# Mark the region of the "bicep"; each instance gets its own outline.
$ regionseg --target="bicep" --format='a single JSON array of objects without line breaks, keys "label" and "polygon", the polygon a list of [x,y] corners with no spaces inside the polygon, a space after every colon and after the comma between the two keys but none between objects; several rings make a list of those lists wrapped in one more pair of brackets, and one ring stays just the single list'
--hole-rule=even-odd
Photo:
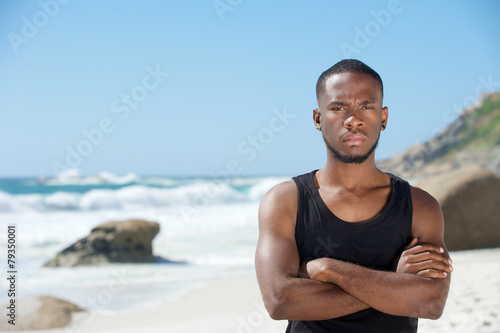
[{"label": "bicep", "polygon": [[274,293],[284,279],[292,277],[297,277],[300,264],[300,260],[295,239],[295,222],[293,218],[295,215],[293,211],[293,201],[289,200],[291,196],[271,192],[264,197],[259,208],[259,238],[255,260],[256,271],[259,284],[263,294]]},{"label": "bicep", "polygon": [[436,199],[434,198],[426,192],[418,188],[412,187],[413,207],[413,217],[412,236],[418,238],[420,243],[431,243],[438,246],[441,246],[446,249],[444,241],[444,217],[440,206]]},{"label": "bicep", "polygon": [[279,283],[280,278],[281,279],[298,276],[299,264],[299,257],[296,245],[288,239],[282,237],[278,235],[264,235],[260,237],[257,248],[255,262],[257,277],[262,288],[266,289],[272,287],[271,284]]}]

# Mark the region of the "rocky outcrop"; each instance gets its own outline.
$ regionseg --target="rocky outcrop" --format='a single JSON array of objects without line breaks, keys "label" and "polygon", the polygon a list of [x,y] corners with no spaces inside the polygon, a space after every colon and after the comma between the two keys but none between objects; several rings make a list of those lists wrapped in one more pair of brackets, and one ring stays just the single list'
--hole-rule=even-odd
[{"label": "rocky outcrop", "polygon": [[441,206],[445,220],[445,242],[449,250],[459,250],[495,247],[500,247],[500,177],[493,173],[477,165],[470,165],[465,167],[432,177],[416,185],[427,191],[437,199]]},{"label": "rocky outcrop", "polygon": [[[468,165],[479,164],[485,168],[500,174],[500,91],[482,96],[476,105],[463,110],[458,117],[446,128],[430,140],[420,144],[412,146],[402,153],[385,160],[377,161],[377,165],[381,170],[392,173],[407,179],[423,179]],[[443,116],[451,116],[446,112]]]},{"label": "rocky outcrop", "polygon": [[[12,320],[7,312],[7,317],[4,316],[0,322],[0,331],[7,331],[43,330],[63,327],[69,324],[72,318],[72,312],[84,311],[83,309],[72,303],[61,299],[49,296],[31,296],[16,299],[15,308],[16,316],[12,325],[8,320]],[[1,306],[4,309],[8,308],[9,304],[5,304]]]},{"label": "rocky outcrop", "polygon": [[92,229],[90,234],[62,251],[43,266],[49,267],[64,266],[95,265],[111,263],[138,262],[156,262],[159,258],[153,256],[152,247],[152,240],[158,234],[160,227],[158,223],[141,220],[127,220],[125,221],[115,221],[103,223]]}]

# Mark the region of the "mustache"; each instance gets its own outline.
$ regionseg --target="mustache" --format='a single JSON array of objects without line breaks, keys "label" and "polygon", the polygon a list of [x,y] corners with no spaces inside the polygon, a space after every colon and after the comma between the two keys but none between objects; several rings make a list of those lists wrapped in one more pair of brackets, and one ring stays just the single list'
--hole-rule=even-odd
[{"label": "mustache", "polygon": [[346,136],[347,135],[352,135],[361,134],[367,137],[367,135],[364,131],[358,129],[354,130],[347,130],[339,136],[342,138]]}]

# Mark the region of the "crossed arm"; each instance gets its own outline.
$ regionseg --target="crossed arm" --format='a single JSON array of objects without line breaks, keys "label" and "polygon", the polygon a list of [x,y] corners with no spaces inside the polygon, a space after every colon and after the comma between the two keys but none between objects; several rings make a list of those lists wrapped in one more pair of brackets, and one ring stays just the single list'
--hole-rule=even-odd
[{"label": "crossed arm", "polygon": [[415,208],[413,234],[419,241],[413,240],[402,254],[395,272],[378,271],[333,259],[320,258],[301,265],[295,239],[295,221],[297,209],[297,194],[295,185],[292,181],[281,184],[274,188],[263,198],[259,212],[259,240],[256,256],[256,265],[257,275],[266,308],[273,319],[310,320],[326,320],[354,313],[371,307],[388,314],[436,319],[441,315],[449,288],[451,265],[443,241],[443,220],[440,208],[436,201],[426,193],[418,189],[411,189]]}]

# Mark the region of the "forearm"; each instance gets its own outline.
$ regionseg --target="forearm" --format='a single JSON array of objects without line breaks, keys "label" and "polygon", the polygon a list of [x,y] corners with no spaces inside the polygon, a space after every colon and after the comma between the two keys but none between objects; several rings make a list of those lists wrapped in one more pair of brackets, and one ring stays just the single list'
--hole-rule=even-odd
[{"label": "forearm", "polygon": [[445,279],[434,279],[422,277],[417,275],[374,270],[333,259],[328,259],[325,266],[315,278],[322,281],[331,282],[361,301],[382,312],[394,315],[436,319],[441,315],[447,297],[449,285],[449,276]]},{"label": "forearm", "polygon": [[304,320],[326,320],[348,315],[369,308],[369,306],[359,300],[335,285],[307,279],[293,277],[289,277],[276,284],[280,286],[276,292],[271,292],[266,295],[263,293],[264,300],[267,308],[270,314],[273,319]]}]

